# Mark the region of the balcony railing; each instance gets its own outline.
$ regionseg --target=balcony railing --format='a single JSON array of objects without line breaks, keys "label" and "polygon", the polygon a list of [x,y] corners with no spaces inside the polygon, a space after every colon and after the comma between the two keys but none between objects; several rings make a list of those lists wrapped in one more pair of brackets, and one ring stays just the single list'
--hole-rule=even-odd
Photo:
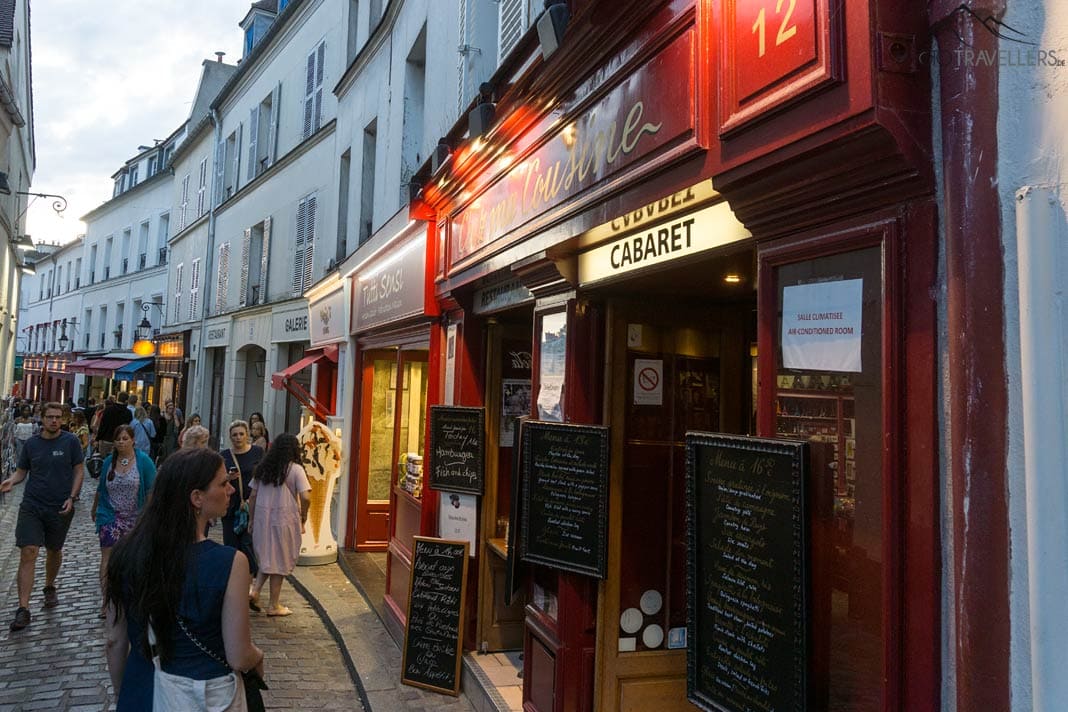
[{"label": "balcony railing", "polygon": [[147,254],[142,252],[139,256],[138,269],[142,270],[146,267],[147,261]]},{"label": "balcony railing", "polygon": [[122,260],[122,274],[125,274],[124,275],[128,273],[128,266],[129,262],[128,258],[124,257]]},{"label": "balcony railing", "polygon": [[168,247],[160,247],[158,255],[158,264],[166,264],[168,259]]}]

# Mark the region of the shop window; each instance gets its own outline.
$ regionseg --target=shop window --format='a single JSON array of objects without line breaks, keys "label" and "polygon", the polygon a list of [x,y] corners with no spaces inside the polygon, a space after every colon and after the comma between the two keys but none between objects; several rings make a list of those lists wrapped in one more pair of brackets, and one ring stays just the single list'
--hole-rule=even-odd
[{"label": "shop window", "polygon": [[810,475],[807,484],[810,518],[811,635],[814,644],[809,682],[820,710],[859,712],[883,709],[885,696],[884,653],[887,641],[884,606],[886,482],[883,467],[884,438],[882,376],[883,309],[880,247],[871,248],[784,265],[775,269],[778,309],[775,425],[777,437],[805,440],[810,443]]},{"label": "shop window", "polygon": [[391,487],[396,475],[403,486],[410,456],[421,461],[425,436],[426,381],[427,365],[425,361],[414,361],[403,358],[399,361],[395,357],[374,359],[373,375],[368,473],[368,501],[388,501]]}]

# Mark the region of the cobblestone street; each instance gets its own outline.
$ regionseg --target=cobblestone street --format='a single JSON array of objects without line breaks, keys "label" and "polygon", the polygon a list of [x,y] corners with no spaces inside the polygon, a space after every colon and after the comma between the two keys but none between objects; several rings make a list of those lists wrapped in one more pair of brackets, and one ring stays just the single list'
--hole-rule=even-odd
[{"label": "cobblestone street", "polygon": [[[19,486],[0,506],[0,678],[0,710],[16,712],[22,710],[111,710],[115,703],[103,651],[104,622],[97,618],[100,599],[97,583],[99,547],[89,514],[91,495],[83,498],[64,548],[65,558],[57,583],[60,605],[52,610],[42,610],[44,552],[40,554],[30,607],[33,621],[27,629],[13,634],[7,628],[17,606],[16,577],[18,550],[14,545],[14,529],[23,488]],[[281,598],[295,613],[285,619],[253,615],[253,638],[266,652],[266,680],[271,689],[263,693],[268,710],[362,710],[360,699],[337,644],[309,603],[286,583]],[[86,481],[86,494],[95,483]]]}]

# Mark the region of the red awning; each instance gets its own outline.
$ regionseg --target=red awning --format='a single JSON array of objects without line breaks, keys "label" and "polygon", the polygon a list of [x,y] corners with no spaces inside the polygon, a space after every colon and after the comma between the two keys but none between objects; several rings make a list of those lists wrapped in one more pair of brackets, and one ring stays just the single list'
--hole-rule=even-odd
[{"label": "red awning", "polygon": [[79,372],[92,376],[110,376],[113,371],[130,363],[130,360],[116,359],[80,359],[68,364],[67,371]]},{"label": "red awning", "polygon": [[295,399],[314,413],[321,420],[325,420],[329,413],[325,406],[320,403],[298,383],[290,381],[294,375],[317,362],[328,361],[337,364],[338,358],[339,346],[332,344],[317,348],[305,350],[304,356],[299,360],[285,369],[272,374],[271,381],[272,387],[279,390],[287,390]]}]

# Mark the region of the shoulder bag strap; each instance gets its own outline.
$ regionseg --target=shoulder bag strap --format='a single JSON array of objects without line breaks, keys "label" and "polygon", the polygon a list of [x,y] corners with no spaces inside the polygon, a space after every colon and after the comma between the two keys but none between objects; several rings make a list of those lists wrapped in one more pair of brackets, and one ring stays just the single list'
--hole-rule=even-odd
[{"label": "shoulder bag strap", "polygon": [[187,627],[180,616],[176,617],[178,625],[189,640],[206,655],[223,666],[229,671],[233,670],[229,664],[220,656],[202,643],[199,639],[195,637]]}]

